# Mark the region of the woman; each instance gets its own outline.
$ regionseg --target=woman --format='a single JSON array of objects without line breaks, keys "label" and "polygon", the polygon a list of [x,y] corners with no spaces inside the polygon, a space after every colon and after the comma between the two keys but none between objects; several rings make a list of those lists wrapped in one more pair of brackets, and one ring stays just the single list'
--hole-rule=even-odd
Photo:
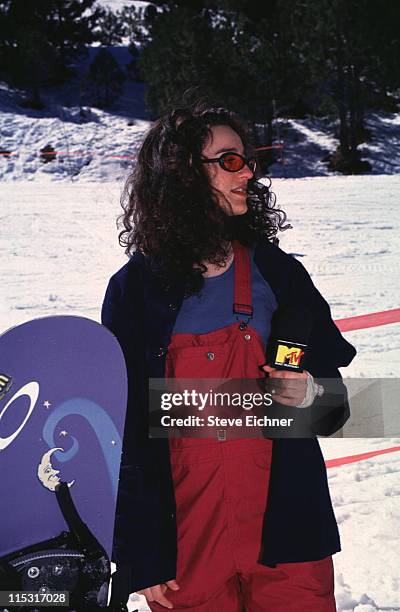
[{"label": "woman", "polygon": [[228,438],[220,432],[215,439],[148,439],[148,378],[259,378],[273,319],[293,303],[306,305],[313,319],[304,372],[286,372],[264,365],[264,371],[274,383],[277,402],[293,408],[317,403],[313,376],[339,380],[342,406],[347,402],[338,367],[348,365],[355,353],[333,324],[328,306],[299,262],[275,246],[277,230],[284,228],[285,214],[274,208],[273,194],[254,179],[255,161],[250,156],[246,134],[236,115],[224,109],[199,106],[176,109],[156,122],[146,136],[127,187],[121,239],[132,258],[110,281],[102,310],[102,322],[114,332],[124,352],[128,369],[129,395],[115,528],[114,557],[119,570],[115,588],[144,593],[152,610],[183,608],[199,612],[226,611],[335,611],[332,554],[341,549],[328,489],[325,466],[317,439]]}]

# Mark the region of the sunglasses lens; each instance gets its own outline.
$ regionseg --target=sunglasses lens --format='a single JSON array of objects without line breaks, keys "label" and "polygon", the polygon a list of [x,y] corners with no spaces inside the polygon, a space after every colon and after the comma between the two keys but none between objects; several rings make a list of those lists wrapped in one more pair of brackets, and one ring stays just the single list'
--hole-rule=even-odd
[{"label": "sunglasses lens", "polygon": [[229,153],[228,155],[221,156],[223,168],[231,172],[236,172],[240,170],[244,167],[245,163],[244,159],[238,154]]}]

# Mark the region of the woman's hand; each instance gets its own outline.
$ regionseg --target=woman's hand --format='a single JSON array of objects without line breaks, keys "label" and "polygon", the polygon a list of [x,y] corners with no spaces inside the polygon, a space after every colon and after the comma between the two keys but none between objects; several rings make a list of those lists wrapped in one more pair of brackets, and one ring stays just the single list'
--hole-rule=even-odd
[{"label": "woman's hand", "polygon": [[167,608],[172,609],[173,605],[167,598],[164,594],[169,589],[176,591],[180,588],[176,581],[177,580],[171,580],[164,583],[160,584],[144,589],[137,591],[140,594],[144,595],[148,602],[155,602]]},{"label": "woman's hand", "polygon": [[267,384],[265,388],[272,394],[273,400],[281,404],[291,406],[299,406],[303,401],[306,395],[307,389],[307,380],[308,376],[307,371],[297,372],[286,370],[277,370],[268,365],[263,365],[262,370],[268,374]]}]

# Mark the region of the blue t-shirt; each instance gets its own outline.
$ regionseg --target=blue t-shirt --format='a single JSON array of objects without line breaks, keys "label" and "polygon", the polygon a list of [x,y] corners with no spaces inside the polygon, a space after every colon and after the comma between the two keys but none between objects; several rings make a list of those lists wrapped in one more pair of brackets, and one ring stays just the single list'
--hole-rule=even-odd
[{"label": "blue t-shirt", "polygon": [[[200,293],[185,298],[176,320],[173,333],[184,333],[201,334],[208,333],[229,325],[242,318],[233,314],[234,290],[234,260],[229,268],[219,275],[214,277],[205,278],[204,287]],[[272,290],[259,271],[254,261],[254,247],[250,252],[252,284],[253,316],[248,323],[260,334],[265,346],[270,334],[272,316],[277,307],[277,302]]]}]

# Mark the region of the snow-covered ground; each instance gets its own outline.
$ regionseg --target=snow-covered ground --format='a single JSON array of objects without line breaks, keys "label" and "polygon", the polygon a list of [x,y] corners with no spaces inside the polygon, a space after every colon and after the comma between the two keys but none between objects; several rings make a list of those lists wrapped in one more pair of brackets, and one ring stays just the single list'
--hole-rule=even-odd
[{"label": "snow-covered ground", "polygon": [[[137,109],[141,107],[143,94],[137,89],[127,90],[119,104],[118,113],[105,112],[99,109],[92,109],[83,120],[80,116],[78,106],[65,107],[53,101],[45,111],[20,110],[16,113],[15,102],[7,91],[0,87],[0,151],[8,151],[10,155],[0,155],[0,179],[8,181],[23,180],[33,181],[64,180],[120,180],[125,174],[135,156],[138,144],[149,123],[145,120],[146,112],[142,112],[143,119],[132,119],[126,109],[130,107]],[[284,144],[284,164],[276,163],[269,168],[272,177],[303,177],[331,175],[322,159],[337,147],[338,142],[333,135],[334,127],[325,119],[311,119],[300,120],[281,120],[279,134]],[[400,172],[400,114],[371,115],[367,121],[374,134],[374,140],[361,146],[363,157],[372,164],[372,174],[392,174]],[[44,163],[40,155],[41,149],[50,144],[58,154],[54,161]]]},{"label": "snow-covered ground", "polygon": [[[303,120],[281,119],[275,123],[275,138],[284,144],[283,163],[279,162],[270,167],[270,174],[277,177],[293,177],[327,176],[333,174],[327,170],[327,164],[322,161],[330,153],[336,149],[339,143],[337,136],[338,130],[338,122],[333,122],[328,118],[308,118]],[[362,144],[359,148],[363,159],[370,162],[373,174],[394,174],[400,172],[399,140],[400,136],[400,114],[380,113],[373,113],[366,116],[365,126],[371,133],[371,140]]]},{"label": "snow-covered ground", "polygon": [[[57,180],[86,181],[117,180],[126,175],[136,153],[137,145],[149,123],[140,119],[133,119],[124,115],[107,113],[98,109],[93,109],[87,112],[82,124],[79,107],[64,107],[57,104],[51,105],[50,109],[42,112],[30,110],[16,112],[14,100],[10,100],[8,91],[0,88],[0,149],[10,155],[0,155],[0,179],[4,181],[37,181],[44,182]],[[55,160],[45,163],[39,152],[48,145],[58,152]],[[133,106],[139,103],[132,95],[125,103]]]},{"label": "snow-covered ground", "polygon": [[127,6],[134,6],[138,8],[143,8],[147,6],[149,2],[138,0],[98,0],[98,4],[102,6],[110,9],[115,12],[120,10]]},{"label": "snow-covered ground", "polygon": [[[42,112],[18,106],[20,95],[0,82],[0,180],[7,181],[87,181],[122,180],[132,162],[143,134],[149,125],[149,113],[144,104],[144,85],[127,79],[124,83],[123,92],[110,111],[85,108],[82,116],[79,105],[80,75],[84,74],[98,49],[91,48],[88,56],[77,68],[77,76],[62,88],[49,88],[42,93],[46,107]],[[274,142],[282,142],[284,146],[282,160],[270,166],[269,173],[275,177],[308,177],[332,175],[322,160],[338,146],[337,125],[327,118],[308,118],[303,120],[281,119],[274,124]],[[373,139],[360,147],[364,159],[370,161],[373,175],[400,173],[400,114],[383,113],[367,115],[366,126],[371,132]],[[122,68],[126,67],[132,59],[125,47],[115,47],[109,49]],[[56,158],[45,164],[40,152],[48,144],[57,152]]]},{"label": "snow-covered ground", "polygon": [[[0,307],[0,332],[11,326],[39,316],[62,314],[82,315],[98,320],[101,302],[109,276],[127,260],[117,241],[115,220],[119,213],[119,198],[123,181],[105,182],[48,181],[43,180],[3,182],[0,197],[0,255],[3,266]],[[400,175],[344,177],[274,180],[273,187],[294,228],[282,235],[281,246],[298,257],[311,273],[317,286],[332,306],[334,319],[398,307],[400,250],[399,231],[400,212],[397,202],[400,185]],[[336,516],[340,525],[343,551],[334,556],[338,610],[342,612],[400,611],[400,555],[398,543],[400,535],[400,453],[391,453],[364,461],[329,469],[328,474]],[[354,377],[398,377],[400,373],[400,325],[394,324],[345,334],[358,350],[357,359],[341,373]],[[321,440],[325,458],[331,458],[400,445],[400,438],[386,439]],[[147,610],[142,600],[130,602],[130,609]]]},{"label": "snow-covered ground", "polygon": [[[0,297],[0,333],[15,325],[36,317],[59,314],[82,315],[99,321],[101,304],[109,276],[127,260],[118,243],[115,221],[120,211],[118,203],[123,184],[148,123],[149,113],[144,104],[144,85],[125,80],[122,96],[108,112],[92,108],[82,117],[79,106],[80,78],[98,49],[91,49],[88,58],[82,60],[71,83],[42,92],[46,107],[42,112],[19,107],[19,94],[0,82],[0,227],[0,251],[2,270]],[[279,205],[286,210],[294,229],[282,234],[281,247],[297,256],[310,272],[316,285],[331,304],[334,319],[398,307],[400,253],[398,196],[400,188],[400,114],[368,114],[366,124],[373,138],[359,148],[373,167],[370,175],[355,177],[331,176],[322,160],[337,147],[336,127],[328,118],[282,119],[275,124],[275,140],[285,144],[282,161],[269,168]],[[327,470],[336,516],[340,527],[343,551],[334,556],[338,611],[343,612],[400,611],[400,453],[396,452]],[[351,377],[400,377],[400,324],[394,324],[344,334],[359,350],[355,361],[341,373]],[[400,438],[325,439],[320,442],[326,459],[400,445]],[[146,2],[123,0],[98,0],[103,5],[118,11],[124,5],[146,6]],[[132,59],[125,46],[110,49],[123,69]],[[56,160],[43,164],[39,150],[50,144],[57,152]],[[149,610],[143,598],[133,597],[129,610]]]},{"label": "snow-covered ground", "polygon": [[[400,283],[398,269],[400,261],[400,212],[398,204],[400,189],[400,175],[387,176],[374,176],[315,178],[296,180],[274,180],[273,186],[278,198],[278,202],[287,213],[294,228],[282,234],[281,246],[287,251],[294,253],[310,272],[316,285],[328,300],[335,319],[399,307]],[[359,357],[344,371],[347,376],[385,377],[398,376],[400,371],[400,337],[395,331],[396,326],[390,325],[367,331],[352,332],[351,340],[358,345]]]}]

